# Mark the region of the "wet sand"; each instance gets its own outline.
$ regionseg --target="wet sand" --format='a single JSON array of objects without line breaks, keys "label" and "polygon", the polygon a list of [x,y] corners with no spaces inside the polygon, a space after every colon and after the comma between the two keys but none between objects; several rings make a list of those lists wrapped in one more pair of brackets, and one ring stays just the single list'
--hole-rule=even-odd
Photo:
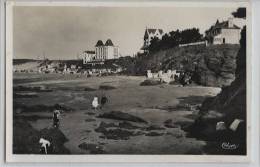
[{"label": "wet sand", "polygon": [[[50,92],[37,92],[38,97],[30,98],[16,98],[16,103],[29,106],[40,105],[51,105],[58,104],[68,106],[74,110],[62,113],[61,118],[60,130],[62,131],[68,140],[65,144],[65,147],[70,150],[71,154],[86,154],[93,153],[93,148],[89,145],[85,146],[88,148],[79,147],[81,143],[91,144],[98,149],[99,153],[114,154],[203,154],[203,148],[206,144],[206,142],[194,138],[186,137],[186,133],[181,129],[180,125],[185,124],[192,123],[198,111],[179,106],[178,110],[173,108],[181,104],[190,106],[200,104],[207,96],[215,96],[220,90],[219,88],[195,86],[193,87],[181,87],[174,85],[140,86],[140,83],[146,78],[142,77],[114,76],[85,78],[83,77],[66,76],[66,81],[62,80],[62,76],[57,75],[57,77],[46,75],[47,80],[39,80],[36,74],[35,81],[24,82],[19,80],[13,85],[33,86],[43,86],[54,91]],[[128,130],[117,125],[125,121],[120,120],[101,118],[96,116],[111,111],[118,111],[136,116],[141,118],[148,122],[148,124],[126,121],[131,124],[140,128]],[[127,140],[119,139],[107,139],[105,135],[95,130],[100,126],[101,122],[114,124],[118,127],[106,128],[111,130],[119,129],[123,131],[129,131],[138,135],[130,135]],[[39,130],[52,126],[52,119],[36,119],[29,122],[35,129]],[[94,96],[100,97],[104,94],[108,99],[108,103],[101,109],[96,110],[92,109],[91,104]],[[51,112],[24,112],[20,115],[43,115],[52,116]],[[116,89],[106,90],[100,90],[99,85],[107,85],[112,86]],[[165,126],[164,121],[171,119],[175,126],[170,128]],[[150,126],[154,126],[161,127],[161,129],[150,130],[144,129]],[[94,88],[94,91],[83,91],[87,87]],[[23,80],[24,76],[19,76],[15,78]]]}]

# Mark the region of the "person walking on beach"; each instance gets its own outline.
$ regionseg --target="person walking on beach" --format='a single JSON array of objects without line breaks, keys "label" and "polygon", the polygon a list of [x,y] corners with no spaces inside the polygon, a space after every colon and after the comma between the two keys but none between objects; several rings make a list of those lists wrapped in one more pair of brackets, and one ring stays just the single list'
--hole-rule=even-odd
[{"label": "person walking on beach", "polygon": [[48,139],[40,138],[39,142],[41,145],[40,153],[44,154],[48,154],[50,150],[49,149],[51,145],[50,141],[46,140]]},{"label": "person walking on beach", "polygon": [[92,106],[95,110],[95,112],[98,106],[99,106],[98,101],[98,97],[94,97],[94,98],[92,102]]},{"label": "person walking on beach", "polygon": [[59,110],[55,110],[53,113],[53,125],[54,127],[58,127],[59,125],[59,121],[60,111]]},{"label": "person walking on beach", "polygon": [[104,94],[101,99],[101,104],[100,108],[103,109],[101,108],[105,106],[104,105],[108,102],[108,99]]}]

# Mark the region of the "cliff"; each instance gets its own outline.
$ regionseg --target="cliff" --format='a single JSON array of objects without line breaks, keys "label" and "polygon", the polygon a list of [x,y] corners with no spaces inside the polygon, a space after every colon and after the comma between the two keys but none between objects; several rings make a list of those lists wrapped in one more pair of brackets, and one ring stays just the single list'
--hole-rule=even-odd
[{"label": "cliff", "polygon": [[137,74],[146,74],[146,70],[151,70],[155,72],[161,70],[173,69],[177,69],[193,73],[192,80],[198,84],[206,86],[216,86],[221,87],[229,85],[235,78],[236,58],[240,45],[230,45],[226,44],[224,45],[200,46],[202,45],[195,46],[177,47],[153,53],[149,53],[148,55],[142,55],[137,58],[135,66]]},{"label": "cliff", "polygon": [[[215,97],[209,98],[204,101],[201,107],[200,116],[193,125],[186,129],[190,132],[190,133],[197,137],[220,142],[230,142],[234,144],[240,145],[239,149],[231,151],[227,154],[246,154],[246,127],[247,123],[246,118],[247,105],[246,100],[246,41],[246,29],[244,28],[241,33],[240,48],[237,56],[236,63],[237,65],[235,73],[235,79],[230,86],[223,87],[220,93]],[[240,119],[244,121],[235,132],[230,130],[229,128],[232,123],[236,119]],[[228,129],[220,133],[216,131],[216,123],[219,121],[223,121]]]},{"label": "cliff", "polygon": [[232,82],[230,86],[224,87],[222,90],[216,97],[208,99],[202,104],[201,113],[203,114],[207,113],[207,111],[211,110],[215,110],[223,114],[224,114],[224,120],[228,123],[229,123],[236,118],[242,119],[246,121],[246,37],[245,30],[244,28],[241,34],[242,35],[240,43],[241,43],[241,47],[238,53],[236,64],[237,64],[237,67],[235,75],[236,79]]}]

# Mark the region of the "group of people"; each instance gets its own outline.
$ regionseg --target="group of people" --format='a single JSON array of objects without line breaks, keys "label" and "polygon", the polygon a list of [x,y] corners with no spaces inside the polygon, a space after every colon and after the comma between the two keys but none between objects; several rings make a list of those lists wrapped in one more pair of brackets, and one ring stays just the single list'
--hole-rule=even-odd
[{"label": "group of people", "polygon": [[[102,96],[100,102],[100,103],[99,105],[98,97],[94,97],[93,101],[92,102],[92,108],[96,109],[95,110],[99,107],[101,108],[108,102],[108,98],[106,96]],[[53,127],[59,127],[59,122],[60,124],[59,118],[61,113],[60,110],[54,110],[53,115]]]},{"label": "group of people", "polygon": [[93,101],[92,102],[92,107],[96,110],[99,106],[101,108],[108,102],[108,98],[106,96],[102,96],[100,102],[100,103],[99,105],[98,98],[99,97],[94,97]]},{"label": "group of people", "polygon": [[158,73],[152,73],[151,70],[147,70],[147,75],[146,75],[148,79],[159,79],[161,83],[165,83],[176,82],[180,83],[183,87],[184,86],[188,85],[192,83],[192,73],[187,71],[168,70],[167,71],[165,74],[161,69]]},{"label": "group of people", "polygon": [[179,77],[175,79],[178,80],[181,85],[184,86],[188,85],[192,83],[192,78],[190,73],[188,72],[184,72],[180,73]]}]

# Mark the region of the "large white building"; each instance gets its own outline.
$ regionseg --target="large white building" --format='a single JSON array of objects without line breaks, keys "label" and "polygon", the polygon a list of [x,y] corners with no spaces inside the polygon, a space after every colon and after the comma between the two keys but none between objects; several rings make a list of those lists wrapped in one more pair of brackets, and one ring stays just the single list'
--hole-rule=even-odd
[{"label": "large white building", "polygon": [[144,43],[142,49],[144,50],[148,49],[149,45],[151,44],[151,40],[156,37],[157,38],[161,40],[163,35],[164,35],[164,33],[162,29],[157,29],[147,28],[145,29],[144,38]]},{"label": "large white building", "polygon": [[119,48],[118,46],[114,46],[114,45],[111,40],[112,39],[108,39],[104,45],[100,39],[95,46],[96,57],[94,57],[98,60],[115,59],[117,59],[119,56]]},{"label": "large white building", "polygon": [[205,36],[209,44],[239,44],[240,36],[240,27],[239,27],[233,23],[233,18],[230,18],[226,21],[220,22],[217,20],[218,21],[205,32]]},{"label": "large white building", "polygon": [[101,41],[103,40],[98,40],[98,41],[95,46],[95,51],[84,51],[82,55],[83,59],[83,64],[87,64],[89,62],[101,62],[110,59],[115,59],[119,58],[119,47],[114,45],[110,38],[108,39],[105,44]]}]

